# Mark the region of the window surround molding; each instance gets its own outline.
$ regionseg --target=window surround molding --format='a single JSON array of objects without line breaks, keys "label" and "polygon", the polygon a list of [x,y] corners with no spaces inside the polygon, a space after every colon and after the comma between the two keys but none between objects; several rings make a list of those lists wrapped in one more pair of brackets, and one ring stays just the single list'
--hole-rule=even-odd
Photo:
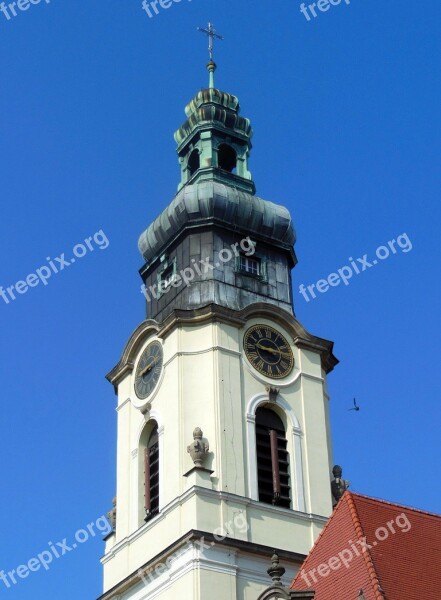
[{"label": "window surround molding", "polygon": [[303,433],[296,415],[289,403],[279,394],[275,402],[269,402],[267,393],[261,393],[252,397],[248,403],[246,413],[248,460],[248,478],[249,494],[252,500],[259,501],[258,484],[258,474],[256,450],[256,411],[261,405],[267,408],[278,407],[277,413],[287,424],[286,432],[290,462],[290,471],[292,502],[292,509],[301,512],[306,512],[303,471],[302,444]]},{"label": "window surround molding", "polygon": [[156,421],[158,428],[159,473],[159,513],[164,507],[164,429],[162,418],[159,412],[154,409],[150,411],[148,422],[143,421],[138,429],[136,441],[136,447],[132,452],[131,479],[131,530],[134,531],[140,528],[141,517],[144,518],[144,513],[140,514],[140,494],[144,484],[139,475],[140,471],[139,461],[144,461],[143,454],[140,450],[141,437],[145,429],[151,421]]}]

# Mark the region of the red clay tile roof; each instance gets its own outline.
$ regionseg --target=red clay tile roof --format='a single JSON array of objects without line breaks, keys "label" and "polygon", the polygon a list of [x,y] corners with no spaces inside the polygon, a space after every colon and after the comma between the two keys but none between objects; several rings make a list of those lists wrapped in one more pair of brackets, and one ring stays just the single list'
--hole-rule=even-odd
[{"label": "red clay tile roof", "polygon": [[291,589],[314,589],[316,593],[315,600],[357,600],[362,589],[366,600],[441,600],[441,516],[351,493],[346,491],[292,584]]}]

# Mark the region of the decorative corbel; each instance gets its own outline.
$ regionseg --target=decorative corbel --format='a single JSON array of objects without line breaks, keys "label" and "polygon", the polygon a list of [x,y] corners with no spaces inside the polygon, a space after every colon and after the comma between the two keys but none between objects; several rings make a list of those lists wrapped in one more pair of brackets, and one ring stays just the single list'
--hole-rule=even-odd
[{"label": "decorative corbel", "polygon": [[141,412],[143,415],[146,422],[149,421],[150,417],[150,412],[152,408],[152,407],[151,403],[148,402],[142,409],[141,407]]},{"label": "decorative corbel", "polygon": [[270,386],[265,388],[268,393],[269,400],[271,403],[275,403],[277,400],[278,396],[280,392],[280,388],[270,387]]}]

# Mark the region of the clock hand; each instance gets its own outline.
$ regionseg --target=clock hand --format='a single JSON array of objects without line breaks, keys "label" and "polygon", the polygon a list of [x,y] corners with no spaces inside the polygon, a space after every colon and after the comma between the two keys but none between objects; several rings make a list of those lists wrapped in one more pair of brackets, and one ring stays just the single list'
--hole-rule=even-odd
[{"label": "clock hand", "polygon": [[143,377],[145,373],[146,373],[150,370],[150,366],[148,366],[144,368],[139,374],[140,377]]},{"label": "clock hand", "polygon": [[141,377],[143,377],[143,375],[149,372],[157,362],[158,358],[156,358],[142,370],[139,375]]},{"label": "clock hand", "polygon": [[270,348],[257,343],[256,346],[257,347],[260,349],[264,350],[273,354],[279,354],[284,357],[286,358],[290,358],[290,354],[283,352],[277,349]]},{"label": "clock hand", "polygon": [[277,351],[273,349],[262,345],[263,344],[256,343],[256,347],[258,348],[274,354],[274,353],[278,352]]}]

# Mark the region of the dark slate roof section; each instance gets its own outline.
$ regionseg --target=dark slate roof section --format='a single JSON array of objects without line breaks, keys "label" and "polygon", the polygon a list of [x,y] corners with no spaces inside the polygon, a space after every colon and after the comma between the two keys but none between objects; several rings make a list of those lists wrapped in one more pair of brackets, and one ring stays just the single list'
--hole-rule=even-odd
[{"label": "dark slate roof section", "polygon": [[241,190],[214,181],[186,185],[163,212],[140,236],[138,246],[141,253],[146,262],[150,262],[162,254],[167,247],[184,229],[200,225],[215,224],[222,225],[231,230],[238,231],[286,248],[292,247],[295,243],[296,237],[291,216],[288,210],[284,207],[262,199]]}]

